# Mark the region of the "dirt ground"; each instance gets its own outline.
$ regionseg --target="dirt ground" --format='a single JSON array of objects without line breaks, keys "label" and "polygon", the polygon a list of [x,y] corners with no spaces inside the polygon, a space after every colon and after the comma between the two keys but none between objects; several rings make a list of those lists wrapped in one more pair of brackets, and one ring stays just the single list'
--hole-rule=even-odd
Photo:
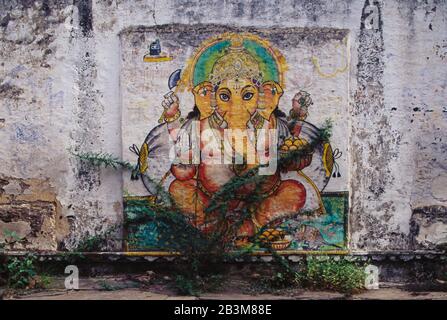
[{"label": "dirt ground", "polygon": [[394,284],[381,284],[381,288],[377,290],[369,290],[348,296],[342,293],[327,291],[315,291],[294,288],[264,292],[255,288],[246,281],[238,279],[227,280],[217,289],[212,292],[205,293],[194,296],[179,295],[172,283],[173,281],[167,277],[163,279],[154,281],[151,274],[133,276],[126,275],[116,276],[104,276],[92,278],[80,278],[79,283],[79,290],[66,290],[64,284],[64,277],[53,277],[45,289],[11,290],[1,289],[4,300],[126,300],[278,300],[290,299],[297,300],[337,300],[342,299],[365,300],[447,300],[447,291],[409,290],[405,286]]}]

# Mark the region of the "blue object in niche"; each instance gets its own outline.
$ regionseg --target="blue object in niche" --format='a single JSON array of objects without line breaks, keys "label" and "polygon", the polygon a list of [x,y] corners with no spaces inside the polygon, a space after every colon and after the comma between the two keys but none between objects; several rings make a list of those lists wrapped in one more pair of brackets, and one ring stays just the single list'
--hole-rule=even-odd
[{"label": "blue object in niche", "polygon": [[150,56],[159,56],[161,53],[161,47],[159,39],[157,39],[151,43],[149,49]]}]

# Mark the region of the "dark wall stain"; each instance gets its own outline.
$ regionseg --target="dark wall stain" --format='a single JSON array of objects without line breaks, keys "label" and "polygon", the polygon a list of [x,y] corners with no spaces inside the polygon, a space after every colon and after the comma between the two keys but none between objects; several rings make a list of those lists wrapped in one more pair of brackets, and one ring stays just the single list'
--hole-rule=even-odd
[{"label": "dark wall stain", "polygon": [[[74,152],[85,152],[92,151],[99,138],[101,129],[100,122],[100,118],[102,110],[98,105],[97,96],[98,92],[95,89],[95,84],[97,72],[95,53],[95,45],[92,39],[92,26],[93,22],[92,13],[92,0],[77,0],[76,3],[79,13],[79,21],[81,32],[81,36],[79,43],[79,47],[82,52],[76,64],[78,89],[77,94],[77,109],[75,112],[75,121],[78,125],[73,135],[75,143]],[[98,168],[95,168],[82,161],[78,161],[75,171],[77,177],[76,188],[82,191],[90,192],[100,185],[100,172]],[[84,129],[89,127],[89,131]]]},{"label": "dark wall stain", "polygon": [[[365,0],[362,12],[357,50],[358,59],[357,70],[357,88],[354,97],[354,103],[353,114],[354,118],[353,129],[353,135],[358,137],[352,143],[353,164],[356,169],[352,171],[352,203],[350,219],[352,231],[361,231],[362,235],[356,246],[363,249],[401,249],[407,247],[409,240],[407,235],[398,229],[389,227],[389,217],[397,213],[392,205],[388,208],[381,206],[381,200],[388,187],[394,180],[389,167],[390,161],[396,157],[398,147],[401,137],[401,133],[393,131],[390,124],[389,112],[385,106],[383,79],[385,66],[384,57],[385,46],[383,35],[384,22],[383,17],[383,2],[375,0]],[[376,201],[376,208],[370,208],[365,200]],[[378,215],[366,215],[362,213],[376,210]],[[372,13],[375,20],[372,24],[370,18]],[[367,119],[366,123],[361,119]]]},{"label": "dark wall stain", "polygon": [[239,27],[227,25],[209,24],[196,24],[192,25],[182,24],[165,24],[167,25],[147,26],[137,26],[124,29],[120,34],[133,33],[143,33],[154,32],[165,36],[172,34],[176,41],[191,46],[197,47],[203,41],[213,35],[217,35],[226,32],[245,32],[258,34],[260,36],[267,39],[280,49],[289,46],[296,46],[305,42],[311,45],[319,45],[331,40],[336,40],[341,41],[349,34],[349,30],[345,29],[339,29],[323,27],[321,28],[301,28],[297,27],[267,28],[245,27]]},{"label": "dark wall stain", "polygon": [[7,83],[0,85],[0,98],[9,99],[19,99],[20,97],[24,92],[25,91],[21,88],[14,85],[8,84],[10,83]]},{"label": "dark wall stain", "polygon": [[77,0],[76,3],[79,13],[79,22],[83,36],[87,36],[91,35],[91,34],[93,27],[92,1],[93,0]]},{"label": "dark wall stain", "polygon": [[41,9],[42,13],[46,16],[49,16],[51,13],[50,1],[48,0],[43,0],[42,6]]},{"label": "dark wall stain", "polygon": [[[385,109],[383,94],[384,90],[382,82],[384,71],[384,57],[383,24],[381,4],[377,1],[372,1],[366,0],[362,11],[358,50],[357,79],[358,87],[355,101],[356,105],[355,114],[367,114],[371,119],[371,125],[378,129],[386,129],[388,120],[380,115]],[[376,199],[385,192],[385,187],[390,181],[390,176],[385,171],[389,153],[388,139],[384,139],[383,135],[378,133],[374,146],[374,150],[370,150],[369,155],[369,163],[378,165],[377,169],[371,172],[374,178],[369,183],[369,189]],[[376,6],[378,15],[373,19],[378,19],[377,28],[366,29],[365,21],[371,13],[367,10],[370,6]],[[366,172],[359,172],[357,175],[357,181],[362,181]],[[358,128],[360,131],[364,128]]]},{"label": "dark wall stain", "polygon": [[5,16],[0,19],[0,27],[5,27],[3,28],[7,27],[8,24],[11,19],[11,17],[9,13],[8,12]]},{"label": "dark wall stain", "polygon": [[36,0],[38,1],[32,0],[0,0],[0,12],[15,9],[21,9],[23,10],[35,7],[35,6],[40,4],[42,5],[41,9],[44,14],[48,15],[52,9],[63,9],[68,5],[73,4],[73,0]]}]

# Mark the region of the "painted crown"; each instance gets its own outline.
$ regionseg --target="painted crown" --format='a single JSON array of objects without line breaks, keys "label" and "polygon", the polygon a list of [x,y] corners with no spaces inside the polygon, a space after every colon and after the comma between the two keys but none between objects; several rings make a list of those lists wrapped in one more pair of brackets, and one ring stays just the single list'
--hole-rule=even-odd
[{"label": "painted crown", "polygon": [[251,79],[256,84],[262,83],[262,75],[257,61],[243,46],[243,38],[238,35],[234,35],[230,40],[231,44],[226,53],[226,54],[217,60],[214,65],[208,80],[215,86],[219,85],[224,80]]}]

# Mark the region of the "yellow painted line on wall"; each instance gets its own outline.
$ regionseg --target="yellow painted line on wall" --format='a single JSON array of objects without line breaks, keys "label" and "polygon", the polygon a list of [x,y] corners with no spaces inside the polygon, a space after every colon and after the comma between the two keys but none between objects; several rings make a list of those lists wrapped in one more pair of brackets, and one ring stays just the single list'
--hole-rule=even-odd
[{"label": "yellow painted line on wall", "polygon": [[[275,252],[280,255],[345,255],[349,254],[349,251],[345,250],[320,251],[319,251],[303,250],[284,250]],[[180,252],[156,251],[152,251],[146,252],[140,251],[142,252],[121,252],[125,256],[133,257],[156,256],[161,256],[159,257],[168,256],[183,256]],[[272,254],[269,252],[259,251],[257,252],[253,252],[248,255],[252,256],[268,256]]]},{"label": "yellow painted line on wall", "polygon": [[[321,70],[321,66],[319,62],[319,60],[316,56],[312,56],[311,59],[312,63],[315,67],[318,74],[323,78],[327,78],[327,79],[336,77],[339,74],[343,73],[347,71],[349,65],[348,60],[349,62],[349,50],[350,49],[346,48],[346,55],[344,51],[343,52],[343,59],[345,63],[345,65],[344,66],[340,68],[336,68],[334,72],[330,73],[326,73]],[[346,37],[343,41],[343,45],[347,45],[347,39]],[[337,50],[340,46],[341,45],[336,45],[335,47]]]},{"label": "yellow painted line on wall", "polygon": [[173,57],[169,56],[163,56],[157,57],[145,56],[143,59],[144,62],[162,62],[169,61],[173,60]]}]

